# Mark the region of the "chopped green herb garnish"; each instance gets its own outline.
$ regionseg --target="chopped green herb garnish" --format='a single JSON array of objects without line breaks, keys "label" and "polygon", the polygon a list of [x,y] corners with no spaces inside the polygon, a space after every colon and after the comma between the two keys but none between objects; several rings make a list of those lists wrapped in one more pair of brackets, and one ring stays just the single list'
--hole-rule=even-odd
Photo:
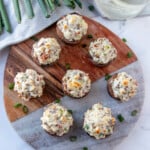
[{"label": "chopped green herb garnish", "polygon": [[16,84],[13,83],[9,83],[9,89],[12,90],[14,89],[14,85]]},{"label": "chopped green herb garnish", "polygon": [[138,112],[137,110],[133,110],[131,113],[131,116],[136,116]]},{"label": "chopped green herb garnish", "polygon": [[83,149],[81,150],[88,150],[88,147],[83,147]]},{"label": "chopped green herb garnish", "polygon": [[25,105],[23,105],[22,109],[25,114],[26,112],[26,115],[29,111],[28,107]]},{"label": "chopped green herb garnish", "polygon": [[87,124],[83,127],[88,130],[89,128],[89,126]]},{"label": "chopped green herb garnish", "polygon": [[74,0],[77,5],[82,9],[82,4],[80,0]]},{"label": "chopped green herb garnish", "polygon": [[102,133],[100,133],[99,136],[102,137],[105,135]]},{"label": "chopped green herb garnish", "polygon": [[84,48],[88,45],[85,44],[80,45],[83,47],[81,48]]},{"label": "chopped green herb garnish", "polygon": [[105,77],[106,82],[108,80],[113,76],[109,74],[106,74]]},{"label": "chopped green herb garnish", "polygon": [[128,41],[124,38],[122,38],[123,43],[124,42],[126,42]]},{"label": "chopped green herb garnish", "polygon": [[90,11],[94,11],[95,9],[96,8],[92,5],[89,5],[88,8]]},{"label": "chopped green herb garnish", "polygon": [[18,108],[22,106],[22,104],[21,103],[17,103],[13,105],[15,106],[13,107]]},{"label": "chopped green herb garnish", "polygon": [[90,33],[89,35],[88,33],[87,38],[93,38],[93,37]]},{"label": "chopped green herb garnish", "polygon": [[69,109],[68,112],[71,114],[73,114],[73,111]]},{"label": "chopped green herb garnish", "polygon": [[70,136],[69,138],[71,142],[73,142],[77,141],[77,136]]},{"label": "chopped green herb garnish", "polygon": [[70,64],[68,63],[66,63],[65,66],[67,70],[71,68]]},{"label": "chopped green herb garnish", "polygon": [[123,122],[124,120],[124,118],[120,113],[117,117],[120,122]]},{"label": "chopped green herb garnish", "polygon": [[38,38],[34,36],[33,36],[29,39],[32,39],[34,41],[38,41]]},{"label": "chopped green herb garnish", "polygon": [[60,99],[56,99],[55,102],[56,103],[60,103],[62,101]]},{"label": "chopped green herb garnish", "polygon": [[132,52],[128,52],[127,55],[128,58],[130,58],[134,55],[133,54]]}]

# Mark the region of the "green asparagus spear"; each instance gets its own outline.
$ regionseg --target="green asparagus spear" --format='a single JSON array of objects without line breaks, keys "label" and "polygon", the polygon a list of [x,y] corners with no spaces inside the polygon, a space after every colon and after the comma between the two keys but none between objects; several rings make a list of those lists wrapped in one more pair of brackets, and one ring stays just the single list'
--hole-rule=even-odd
[{"label": "green asparagus spear", "polygon": [[49,14],[47,9],[46,6],[45,2],[42,0],[38,0],[40,6],[43,13],[46,18],[49,18],[50,16],[50,14]]},{"label": "green asparagus spear", "polygon": [[18,23],[21,23],[21,14],[19,5],[19,1],[17,0],[13,0],[13,4],[15,13],[17,20]]},{"label": "green asparagus spear", "polygon": [[5,8],[3,0],[0,0],[0,11],[1,15],[4,25],[5,28],[7,32],[11,32],[11,30],[12,32],[10,23],[6,10],[6,8]]},{"label": "green asparagus spear", "polygon": [[34,17],[33,6],[32,8],[31,0],[24,0],[25,8],[29,19],[32,19]]}]

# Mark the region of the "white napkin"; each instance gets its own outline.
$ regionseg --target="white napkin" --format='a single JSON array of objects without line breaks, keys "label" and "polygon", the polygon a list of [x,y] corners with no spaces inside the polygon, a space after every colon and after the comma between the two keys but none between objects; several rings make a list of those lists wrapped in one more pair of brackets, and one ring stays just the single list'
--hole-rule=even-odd
[{"label": "white napkin", "polygon": [[[88,0],[81,0],[83,4],[83,8],[81,10],[79,7],[75,7],[77,8],[73,10],[63,5],[60,7],[56,8],[56,9],[53,13],[49,19],[45,18],[44,15],[43,15],[38,3],[37,0],[32,0],[33,7],[35,16],[33,19],[28,19],[27,14],[26,16],[25,9],[23,1],[25,0],[19,0],[21,11],[22,16],[22,20],[21,24],[19,24],[17,23],[12,2],[13,1],[8,0],[4,0],[4,2],[7,8],[8,16],[9,16],[12,27],[12,32],[11,34],[4,31],[0,36],[0,50],[1,50],[5,47],[13,44],[18,43],[32,36],[41,31],[55,22],[62,16],[68,13],[75,12],[75,11],[80,13],[89,17],[93,17],[98,16],[98,12],[96,10],[91,12],[88,8],[89,5],[92,4],[94,5],[94,1]],[[138,16],[149,15],[150,13],[150,5],[146,7],[146,9]]]},{"label": "white napkin", "polygon": [[8,0],[4,0],[5,4],[7,8],[8,16],[9,16],[12,27],[12,31],[13,30],[11,34],[4,31],[0,36],[0,50],[1,50],[5,47],[22,41],[29,38],[30,37],[41,31],[55,22],[62,16],[68,13],[73,12],[79,12],[84,15],[91,17],[93,17],[97,15],[97,12],[95,11],[92,12],[88,10],[88,5],[89,5],[93,2],[89,0],[82,0],[83,6],[83,7],[81,10],[77,5],[76,9],[73,10],[68,8],[68,7],[62,5],[61,7],[57,7],[55,11],[53,13],[50,18],[45,18],[43,14],[37,1],[38,0],[32,0],[33,7],[35,16],[33,19],[28,19],[27,14],[26,16],[23,0],[19,0],[20,4],[21,12],[22,16],[22,20],[21,24],[18,24],[16,20],[16,18],[14,12],[12,1]]}]

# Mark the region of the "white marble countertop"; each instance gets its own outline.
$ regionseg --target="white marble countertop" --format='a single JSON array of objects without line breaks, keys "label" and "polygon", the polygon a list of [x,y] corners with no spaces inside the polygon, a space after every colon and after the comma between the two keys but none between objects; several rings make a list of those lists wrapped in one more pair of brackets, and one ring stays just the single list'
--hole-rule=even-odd
[{"label": "white marble countertop", "polygon": [[[149,46],[150,40],[150,17],[143,17],[130,20],[126,21],[127,22],[113,21],[109,21],[100,17],[97,17],[93,19],[95,19],[110,29],[115,33],[122,38],[126,38],[128,42],[127,43],[135,52],[137,55],[141,63],[143,69],[143,73],[145,81],[145,99],[142,111],[139,119],[134,128],[130,133],[128,137],[119,145],[116,146],[115,150],[150,150],[150,141],[149,143],[150,135],[150,118],[149,120],[150,112],[150,96],[148,92],[149,91],[150,91],[150,58],[150,50]],[[9,150],[11,147],[11,150],[30,150],[31,148],[23,141],[20,138],[14,130],[8,120],[7,117],[4,106],[4,103],[2,98],[3,90],[2,85],[3,87],[3,79],[4,67],[6,59],[6,57],[9,51],[5,50],[0,53],[0,75],[1,73],[0,82],[0,87],[1,85],[0,92],[1,97],[0,110],[0,135],[1,133],[0,140],[0,149]]]}]

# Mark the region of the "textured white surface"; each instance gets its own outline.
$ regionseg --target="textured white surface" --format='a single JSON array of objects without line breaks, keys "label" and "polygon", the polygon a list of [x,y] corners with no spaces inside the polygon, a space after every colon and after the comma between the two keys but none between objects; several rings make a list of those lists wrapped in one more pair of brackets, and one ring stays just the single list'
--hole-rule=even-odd
[{"label": "textured white surface", "polygon": [[[150,72],[150,58],[149,60],[150,54],[149,46],[150,32],[150,17],[137,18],[135,19],[124,22],[114,21],[110,21],[103,19],[99,17],[95,19],[109,28],[121,37],[125,37],[128,41],[128,45],[134,50],[138,57],[140,61],[143,68],[143,72],[145,80],[145,97],[144,106],[140,117],[135,127],[131,132],[129,136],[118,146],[117,145],[116,150],[149,150],[150,148],[150,141],[149,143],[150,135],[150,122],[149,118],[150,114],[150,101],[149,103],[150,97],[149,93],[150,89],[150,76],[149,78]],[[19,137],[13,129],[7,118],[4,107],[3,100],[3,88],[0,88],[1,101],[0,106],[0,134],[1,132],[0,141],[1,149],[9,150],[10,148],[13,150],[30,150],[29,146],[19,138]],[[1,74],[0,81],[0,86],[3,87],[3,71],[5,63],[8,50],[7,50],[0,52],[0,76]],[[95,147],[97,146],[93,146],[93,148]]]}]

